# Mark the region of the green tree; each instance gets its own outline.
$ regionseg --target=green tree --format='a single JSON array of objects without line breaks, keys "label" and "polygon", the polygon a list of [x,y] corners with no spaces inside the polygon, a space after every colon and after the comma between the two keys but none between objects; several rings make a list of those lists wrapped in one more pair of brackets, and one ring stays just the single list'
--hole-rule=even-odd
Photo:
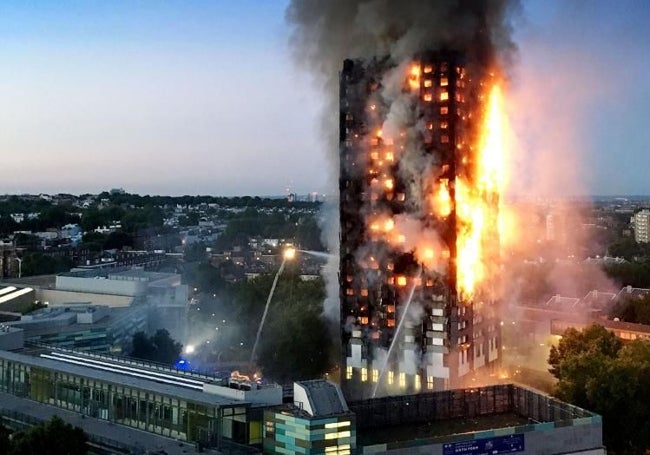
[{"label": "green tree", "polygon": [[38,253],[28,253],[23,256],[22,269],[22,275],[25,276],[52,274],[68,271],[72,265],[72,260],[66,257],[54,257]]},{"label": "green tree", "polygon": [[181,344],[172,339],[168,331],[164,329],[160,329],[152,336],[148,338],[144,332],[138,332],[133,336],[132,345],[131,356],[145,360],[168,364],[173,364],[178,358],[181,352],[182,348]]},{"label": "green tree", "polygon": [[109,233],[104,242],[103,247],[104,250],[116,249],[119,250],[123,249],[125,247],[133,247],[134,243],[133,236],[121,231],[118,231]]},{"label": "green tree", "polygon": [[324,374],[331,366],[330,346],[328,329],[321,312],[314,308],[310,308],[299,302],[277,306],[275,312],[263,334],[257,361],[264,375],[284,383],[298,380],[318,378]]},{"label": "green tree", "polygon": [[632,454],[643,453],[650,448],[650,341],[636,340],[625,345],[612,334],[601,327],[593,325],[581,332],[571,329],[566,331],[558,346],[552,348],[549,357],[550,371],[558,380],[554,394],[560,399],[596,412],[603,417],[604,440],[608,448],[618,454]]},{"label": "green tree", "polygon": [[[280,278],[271,301],[266,323],[262,331],[259,348],[256,359],[265,376],[282,382],[322,376],[331,366],[331,340],[326,323],[322,315],[322,303],[324,299],[324,284],[322,280],[302,281],[297,271],[288,265],[287,269]],[[235,319],[241,328],[244,338],[249,340],[249,346],[253,345],[274,276],[274,274],[260,276],[248,282],[239,283],[233,293]]]},{"label": "green tree", "polygon": [[10,441],[9,437],[11,433],[9,429],[2,425],[0,421],[0,455],[7,455],[9,452],[9,447]]},{"label": "green tree", "polygon": [[614,306],[610,312],[610,317],[622,320],[620,321],[650,325],[650,293],[640,298],[627,298],[619,300]]},{"label": "green tree", "polygon": [[24,431],[18,432],[13,435],[7,454],[12,455],[36,454],[43,455],[68,455],[85,454],[88,452],[86,435],[80,428],[74,427],[56,416],[47,422],[32,427]]}]

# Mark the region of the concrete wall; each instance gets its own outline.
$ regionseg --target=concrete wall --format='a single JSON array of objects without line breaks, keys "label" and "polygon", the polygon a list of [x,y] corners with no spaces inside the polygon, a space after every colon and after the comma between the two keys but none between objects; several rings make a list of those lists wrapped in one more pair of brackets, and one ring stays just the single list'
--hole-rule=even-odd
[{"label": "concrete wall", "polygon": [[85,278],[60,275],[56,277],[56,289],[60,290],[82,292],[102,294],[112,294],[126,296],[137,296],[145,294],[149,283],[145,281],[127,280],[113,280],[98,278]]},{"label": "concrete wall", "polygon": [[24,345],[24,331],[20,329],[14,328],[9,328],[0,326],[0,350],[12,350],[21,349]]},{"label": "concrete wall", "polygon": [[35,299],[44,302],[48,302],[49,305],[58,305],[74,303],[89,303],[99,305],[106,305],[110,307],[125,307],[131,304],[133,297],[127,296],[104,294],[100,294],[85,292],[69,291],[45,289],[37,289]]},{"label": "concrete wall", "polygon": [[211,384],[204,384],[203,389],[204,392],[209,393],[223,397],[259,404],[278,405],[282,403],[282,388],[279,386],[268,386],[260,389],[247,391]]},{"label": "concrete wall", "polygon": [[452,453],[466,453],[471,454],[484,452],[473,451],[469,448],[455,448],[449,446],[455,444],[466,444],[466,442],[475,442],[481,445],[491,440],[495,440],[510,434],[518,434],[523,435],[524,443],[523,449],[510,452],[520,455],[577,454],[587,453],[591,455],[606,454],[602,444],[602,425],[599,417],[595,418],[576,419],[573,425],[556,427],[553,422],[514,428],[508,428],[471,434],[464,438],[460,435],[448,438],[453,442],[441,442],[425,444],[415,447],[412,443],[406,444],[381,444],[370,446],[366,446],[361,449],[361,454],[425,455],[446,455]]}]

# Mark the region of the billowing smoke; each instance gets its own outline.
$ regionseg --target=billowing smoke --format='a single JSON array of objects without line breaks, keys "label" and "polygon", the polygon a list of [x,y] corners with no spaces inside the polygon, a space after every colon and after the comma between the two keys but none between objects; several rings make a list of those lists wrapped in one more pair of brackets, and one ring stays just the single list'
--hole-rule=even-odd
[{"label": "billowing smoke", "polygon": [[[344,59],[388,57],[397,68],[385,78],[382,103],[389,106],[384,128],[387,135],[395,135],[400,128],[411,123],[409,104],[410,100],[401,91],[403,69],[416,53],[426,50],[446,49],[462,52],[472,64],[485,68],[507,68],[512,58],[515,47],[511,37],[512,28],[510,19],[519,9],[519,0],[449,0],[443,1],[405,0],[398,2],[389,0],[292,0],[287,9],[286,16],[293,28],[291,43],[295,60],[313,75],[313,80],[324,94],[324,110],[322,118],[323,143],[331,159],[330,177],[331,181],[330,204],[323,225],[324,237],[333,256],[327,268],[328,297],[325,303],[325,313],[338,320],[338,282],[337,278],[339,241],[336,203],[338,195],[338,129],[339,73]],[[409,152],[413,157],[404,156],[400,168],[407,171],[411,167],[419,173],[431,164],[423,160],[422,154]],[[414,125],[416,130],[423,129],[425,125]],[[423,184],[414,180],[413,185]]]}]

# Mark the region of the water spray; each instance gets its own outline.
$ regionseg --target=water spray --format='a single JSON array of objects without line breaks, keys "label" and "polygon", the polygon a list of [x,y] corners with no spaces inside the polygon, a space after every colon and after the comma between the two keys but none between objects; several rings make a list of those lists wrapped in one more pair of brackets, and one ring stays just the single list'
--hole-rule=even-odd
[{"label": "water spray", "polygon": [[272,298],[280,276],[284,270],[287,260],[294,260],[297,251],[293,248],[286,248],[283,253],[283,259],[279,269],[278,270],[275,275],[265,306],[261,321],[257,331],[256,337],[249,362],[249,371],[252,371],[255,359],[256,351],[268,312]]},{"label": "water spray", "polygon": [[371,398],[375,398],[379,384],[380,384],[388,365],[388,363],[397,340],[401,332],[401,329],[408,313],[409,308],[414,295],[415,289],[418,281],[421,276],[421,269],[413,280],[413,283],[409,292],[408,297],[404,305],[403,312],[386,356],[373,390]]}]

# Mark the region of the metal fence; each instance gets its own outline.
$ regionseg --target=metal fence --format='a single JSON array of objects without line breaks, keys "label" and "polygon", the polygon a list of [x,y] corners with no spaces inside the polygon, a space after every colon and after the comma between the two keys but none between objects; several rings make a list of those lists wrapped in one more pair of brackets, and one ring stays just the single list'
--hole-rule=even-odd
[{"label": "metal fence", "polygon": [[564,403],[549,396],[514,384],[508,384],[475,388],[426,393],[414,395],[387,397],[351,402],[348,407],[357,415],[357,429],[406,424],[416,424],[441,420],[458,419],[512,413],[527,418],[532,422],[548,422],[569,421],[576,418],[589,417],[595,415],[580,408]]}]

